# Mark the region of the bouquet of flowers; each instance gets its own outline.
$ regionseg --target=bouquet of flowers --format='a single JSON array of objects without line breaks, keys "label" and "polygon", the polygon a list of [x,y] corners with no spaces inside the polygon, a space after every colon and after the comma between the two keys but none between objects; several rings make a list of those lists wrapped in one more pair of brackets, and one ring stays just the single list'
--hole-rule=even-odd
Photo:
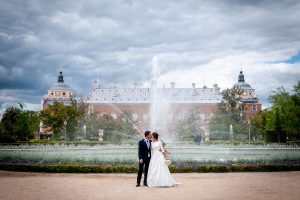
[{"label": "bouquet of flowers", "polygon": [[171,160],[167,159],[166,158],[165,163],[168,167],[169,166],[171,165]]}]

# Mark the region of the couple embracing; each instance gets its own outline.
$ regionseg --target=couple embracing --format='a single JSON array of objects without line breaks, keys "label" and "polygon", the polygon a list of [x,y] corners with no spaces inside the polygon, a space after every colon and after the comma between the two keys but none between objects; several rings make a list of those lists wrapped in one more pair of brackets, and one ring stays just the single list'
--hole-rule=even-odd
[{"label": "couple embracing", "polygon": [[141,181],[143,170],[145,167],[144,176],[144,186],[157,187],[171,187],[179,184],[173,179],[171,175],[167,163],[166,165],[166,160],[165,151],[163,147],[162,143],[158,138],[158,133],[154,132],[153,131],[152,135],[150,131],[145,131],[145,138],[139,141],[138,146],[139,167],[137,179],[137,187],[139,187]]}]

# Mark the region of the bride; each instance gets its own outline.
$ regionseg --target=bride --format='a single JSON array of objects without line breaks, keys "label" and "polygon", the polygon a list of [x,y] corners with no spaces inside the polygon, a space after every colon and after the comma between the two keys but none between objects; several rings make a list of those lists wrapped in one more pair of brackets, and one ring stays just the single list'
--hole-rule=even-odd
[{"label": "bride", "polygon": [[160,140],[158,140],[158,133],[154,132],[152,133],[151,154],[151,159],[150,161],[148,174],[147,181],[148,186],[152,187],[156,187],[160,186],[169,187],[174,186],[178,184],[172,177],[170,173],[169,169],[165,161],[166,161],[165,156],[165,152],[162,144]]}]

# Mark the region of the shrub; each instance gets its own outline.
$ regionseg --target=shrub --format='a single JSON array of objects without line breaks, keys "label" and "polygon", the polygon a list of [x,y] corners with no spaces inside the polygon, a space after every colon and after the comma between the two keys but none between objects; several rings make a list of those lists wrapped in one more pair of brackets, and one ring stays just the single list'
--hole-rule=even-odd
[{"label": "shrub", "polygon": [[[137,173],[137,166],[128,165],[114,166],[110,165],[106,166],[91,166],[69,165],[50,165],[28,164],[10,164],[0,163],[0,170],[14,171],[31,172],[36,172],[59,173]],[[194,167],[185,165],[186,166],[179,167],[172,165],[169,168],[171,173],[191,173],[195,172],[200,173],[206,173],[211,172],[215,173],[234,172],[265,172],[288,171],[300,171],[300,164],[289,165],[279,164],[264,164],[262,165],[234,165],[228,166],[222,165],[218,165],[198,166]]]}]

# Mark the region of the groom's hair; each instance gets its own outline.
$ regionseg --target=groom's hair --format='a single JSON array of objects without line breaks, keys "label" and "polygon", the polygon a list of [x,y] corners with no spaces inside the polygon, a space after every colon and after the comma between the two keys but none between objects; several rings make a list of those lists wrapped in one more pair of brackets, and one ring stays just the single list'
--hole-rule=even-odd
[{"label": "groom's hair", "polygon": [[144,135],[147,136],[152,132],[150,131],[145,131]]}]

